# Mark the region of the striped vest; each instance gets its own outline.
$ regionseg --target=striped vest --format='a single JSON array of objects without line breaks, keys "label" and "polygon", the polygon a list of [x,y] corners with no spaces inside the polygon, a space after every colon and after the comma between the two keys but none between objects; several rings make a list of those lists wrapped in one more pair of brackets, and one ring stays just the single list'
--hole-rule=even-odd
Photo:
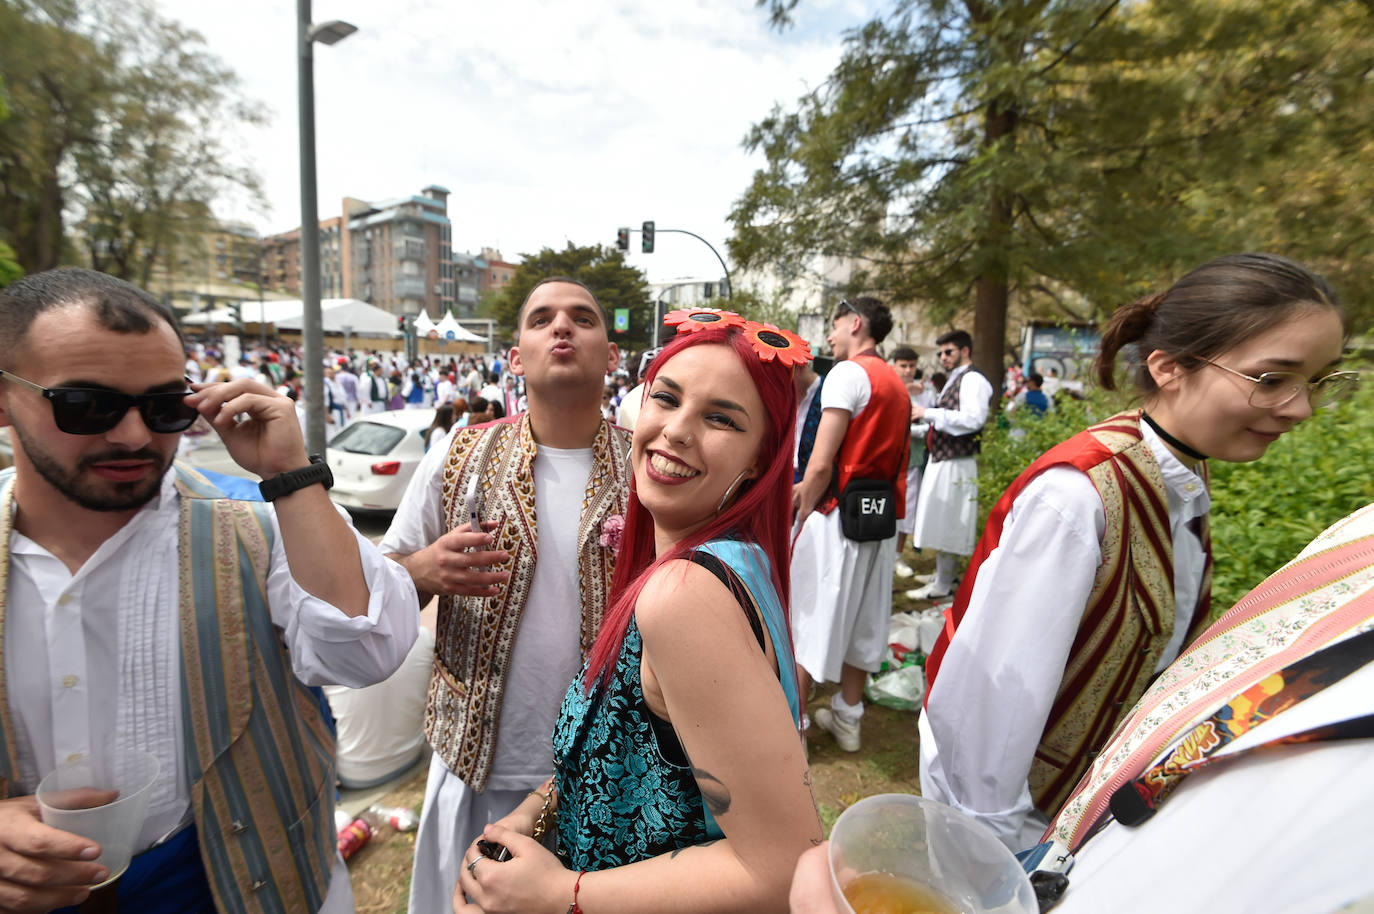
[{"label": "striped vest", "polygon": [[[494,597],[440,596],[436,630],[436,648],[424,723],[426,736],[438,757],[472,790],[483,792],[494,757],[507,673],[536,566],[538,545],[533,463],[538,449],[531,432],[528,412],[498,422],[457,430],[442,470],[442,496],[447,530],[468,523],[465,496],[471,478],[479,474],[483,518],[501,520],[492,549],[509,552],[510,562],[493,570],[508,570],[511,576]],[[614,568],[615,550],[600,545],[602,523],[611,516],[625,516],[628,498],[630,433],[603,420],[593,443],[592,468],[584,493],[576,545],[580,594],[568,596],[570,612],[581,607],[580,646],[584,659],[599,628]]]},{"label": "striped vest", "polygon": [[[193,468],[176,464],[180,511],[178,547],[182,659],[181,694],[184,752],[201,855],[219,913],[228,914],[296,914],[316,911],[323,905],[336,852],[336,836],[333,825],[334,743],[313,696],[294,676],[289,658],[268,610],[265,585],[272,546],[269,509],[262,503],[228,500]],[[0,797],[9,796],[16,770],[13,723],[4,691],[3,647],[0,642]],[[13,484],[13,470],[0,475],[0,635],[3,639]]]},{"label": "striped vest", "polygon": [[[1054,465],[1072,465],[1088,475],[1102,499],[1106,519],[1099,566],[1049,717],[1029,774],[1030,793],[1038,809],[1056,811],[1128,710],[1148,686],[1174,630],[1172,539],[1164,484],[1157,461],[1141,434],[1139,410],[1111,417],[1047,451],[1017,478],[993,508],[947,621],[926,665],[930,691],[934,689],[941,660],[971,598],[979,566],[997,546],[1004,521],[1016,497],[1035,476]],[[1211,552],[1206,518],[1199,535],[1208,559],[1185,645],[1202,630],[1210,608]]]}]

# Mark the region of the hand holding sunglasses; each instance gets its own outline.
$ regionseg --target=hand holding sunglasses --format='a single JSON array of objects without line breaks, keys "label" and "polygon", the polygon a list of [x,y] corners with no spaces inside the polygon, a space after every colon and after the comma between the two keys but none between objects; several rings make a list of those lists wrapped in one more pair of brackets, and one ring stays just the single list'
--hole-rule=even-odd
[{"label": "hand holding sunglasses", "polygon": [[308,466],[309,461],[294,402],[253,380],[239,379],[233,381],[191,385],[193,389],[186,396],[186,402],[208,419],[223,441],[230,455],[241,467],[266,479],[288,471]]}]

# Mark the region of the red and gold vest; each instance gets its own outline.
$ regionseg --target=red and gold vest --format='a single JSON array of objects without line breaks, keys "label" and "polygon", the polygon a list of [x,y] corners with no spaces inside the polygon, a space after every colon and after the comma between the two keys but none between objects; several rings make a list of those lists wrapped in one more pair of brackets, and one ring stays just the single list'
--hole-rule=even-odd
[{"label": "red and gold vest", "polygon": [[[1049,467],[1068,464],[1087,474],[1102,498],[1106,519],[1098,570],[1029,776],[1030,792],[1038,809],[1057,810],[1126,713],[1146,689],[1173,634],[1175,614],[1172,545],[1166,493],[1160,468],[1140,429],[1138,409],[1109,418],[1047,451],[1020,475],[995,504],[941,634],[927,661],[928,701],[944,655],[971,598],[979,566],[996,547],[1012,503],[1030,481]],[[1211,556],[1208,522],[1203,517],[1200,537],[1206,557],[1204,575],[1185,646],[1206,626],[1210,606]],[[1078,607],[1065,607],[1066,612],[1079,612]]]},{"label": "red and gold vest", "polygon": [[909,433],[911,410],[910,398],[902,381],[890,365],[871,351],[850,358],[868,375],[870,390],[869,400],[859,415],[852,417],[837,457],[833,488],[816,508],[825,515],[836,507],[838,495],[852,479],[885,479],[893,481],[896,491],[897,518],[903,517],[905,508],[906,468],[910,444]]}]

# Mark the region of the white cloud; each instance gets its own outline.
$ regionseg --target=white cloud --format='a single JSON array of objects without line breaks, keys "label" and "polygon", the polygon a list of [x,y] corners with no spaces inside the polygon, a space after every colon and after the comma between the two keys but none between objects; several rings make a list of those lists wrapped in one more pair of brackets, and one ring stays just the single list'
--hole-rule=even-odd
[{"label": "white cloud", "polygon": [[[360,31],[334,47],[315,46],[318,194],[322,218],[338,214],[343,195],[377,200],[409,195],[434,182],[449,188],[455,248],[476,251],[483,245],[499,246],[508,256],[566,242],[613,244],[615,228],[653,218],[661,228],[685,228],[705,237],[724,254],[728,210],[762,162],[740,146],[746,131],[779,101],[785,105],[823,80],[838,59],[841,30],[862,23],[876,6],[875,0],[803,0],[795,29],[775,33],[751,0],[543,2],[511,0],[500,4],[316,0],[315,20],[344,19]],[[261,173],[272,213],[264,218],[239,205],[226,216],[245,218],[267,233],[299,225],[295,4],[282,0],[157,0],[164,14],[201,31],[213,51],[238,71],[248,95],[265,103],[274,115],[270,127],[241,135],[242,149]],[[715,258],[697,240],[664,234],[652,256],[638,253],[637,236],[631,260],[656,279],[718,273]]]}]

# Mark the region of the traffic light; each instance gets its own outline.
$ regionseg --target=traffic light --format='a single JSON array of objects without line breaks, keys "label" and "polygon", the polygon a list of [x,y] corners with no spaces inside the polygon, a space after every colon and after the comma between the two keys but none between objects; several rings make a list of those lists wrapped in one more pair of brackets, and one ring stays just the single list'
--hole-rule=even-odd
[{"label": "traffic light", "polygon": [[655,223],[651,220],[647,220],[642,223],[642,253],[652,253],[654,250],[654,241]]},{"label": "traffic light", "polygon": [[406,316],[402,314],[397,316],[398,326],[398,331],[404,334],[407,330],[406,321]]},{"label": "traffic light", "polygon": [[627,226],[617,229],[617,248],[623,251],[628,251],[630,244],[630,238],[629,240],[630,230]]}]

